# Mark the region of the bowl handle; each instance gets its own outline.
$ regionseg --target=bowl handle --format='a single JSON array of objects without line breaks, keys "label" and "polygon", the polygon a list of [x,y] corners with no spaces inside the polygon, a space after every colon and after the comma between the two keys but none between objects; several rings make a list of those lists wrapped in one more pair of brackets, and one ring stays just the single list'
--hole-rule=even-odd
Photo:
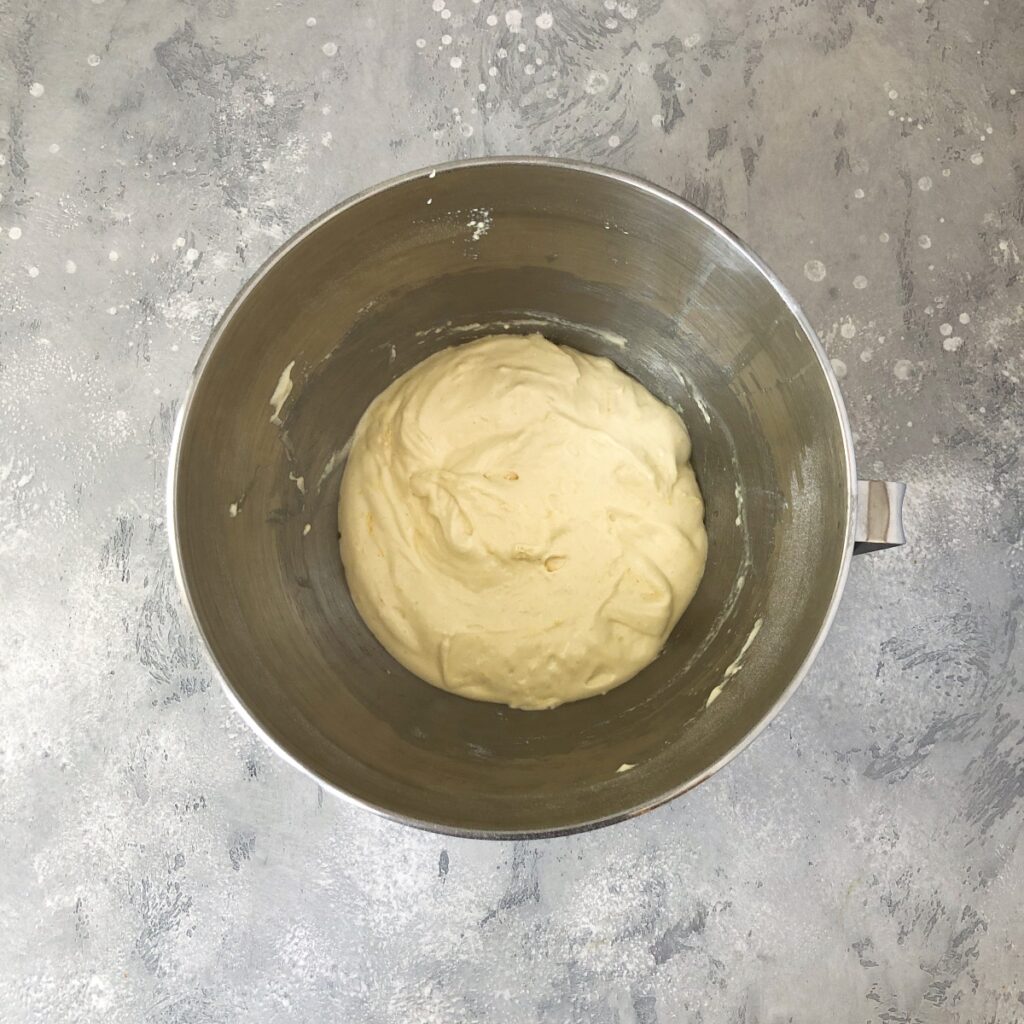
[{"label": "bowl handle", "polygon": [[905,544],[906,540],[903,524],[903,503],[906,490],[906,483],[874,480],[859,480],[857,487],[857,511],[855,533],[854,554],[861,554]]}]

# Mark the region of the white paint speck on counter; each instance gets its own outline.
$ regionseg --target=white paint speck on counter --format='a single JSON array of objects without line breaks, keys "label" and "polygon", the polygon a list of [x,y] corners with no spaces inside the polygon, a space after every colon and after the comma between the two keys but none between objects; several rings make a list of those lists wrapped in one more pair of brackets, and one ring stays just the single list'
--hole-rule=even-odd
[{"label": "white paint speck on counter", "polygon": [[827,275],[827,270],[825,265],[821,260],[815,259],[807,261],[804,265],[804,275],[809,280],[817,283],[823,281]]}]

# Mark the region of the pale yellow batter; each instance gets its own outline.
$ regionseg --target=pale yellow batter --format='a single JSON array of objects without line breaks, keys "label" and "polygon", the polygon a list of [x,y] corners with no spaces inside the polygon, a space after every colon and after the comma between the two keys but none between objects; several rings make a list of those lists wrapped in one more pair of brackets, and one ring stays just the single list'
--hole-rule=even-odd
[{"label": "pale yellow batter", "polygon": [[656,657],[698,586],[707,556],[703,504],[690,464],[690,440],[680,417],[609,361],[533,336],[496,336],[436,353],[390,385],[368,408],[356,430],[340,493],[341,555],[355,605],[374,634],[397,660],[428,682],[462,696],[537,710],[603,693],[630,678]]}]

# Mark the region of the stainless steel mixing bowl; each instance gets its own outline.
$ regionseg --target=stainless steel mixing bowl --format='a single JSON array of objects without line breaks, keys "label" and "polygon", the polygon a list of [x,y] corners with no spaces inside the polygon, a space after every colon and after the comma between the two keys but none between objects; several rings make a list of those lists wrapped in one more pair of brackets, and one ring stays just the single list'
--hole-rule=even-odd
[{"label": "stainless steel mixing bowl", "polygon": [[[858,531],[877,547],[900,540],[896,489],[876,486],[859,510],[851,435],[834,376],[810,325],[780,283],[740,242],[698,210],[651,185],[616,172],[548,159],[470,161],[413,174],[370,191],[321,217],[279,250],[237,297],[211,336],[179,416],[170,467],[169,512],[176,572],[213,662],[243,714],[279,753],[339,794],[406,823],[450,833],[494,837],[555,834],[593,827],[640,813],[698,784],[730,759],[766,725],[799,682],[834,616]],[[340,564],[336,515],[344,446],[368,403],[393,379],[442,346],[493,332],[535,330],[589,352],[606,354],[684,416],[693,438],[695,468],[705,497],[710,556],[702,585],[660,657],[630,682],[603,696],[544,712],[517,711],[451,696],[411,676],[381,649],[352,606]],[[274,423],[271,396],[282,396],[294,384]]]}]

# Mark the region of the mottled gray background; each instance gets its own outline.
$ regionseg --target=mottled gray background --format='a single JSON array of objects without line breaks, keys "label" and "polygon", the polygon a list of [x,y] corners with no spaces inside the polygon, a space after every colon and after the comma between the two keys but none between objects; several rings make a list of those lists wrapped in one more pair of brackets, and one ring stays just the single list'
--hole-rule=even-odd
[{"label": "mottled gray background", "polygon": [[[341,2],[0,0],[0,1014],[5,1020],[495,1022],[999,1022],[1024,1019],[1021,904],[1024,893],[1024,703],[1020,654],[1024,299],[1024,9],[1018,0],[646,0],[497,4],[492,0]],[[339,803],[267,752],[233,713],[201,656],[170,576],[163,504],[165,465],[174,411],[215,316],[275,246],[324,208],[376,180],[438,160],[511,151],[567,155],[634,171],[689,197],[742,235],[789,284],[818,328],[843,382],[864,475],[906,479],[912,547],[856,561],[837,623],[809,679],[775,724],[737,762],[690,796],[630,824],[571,839],[506,845],[442,839],[396,826]]]}]

